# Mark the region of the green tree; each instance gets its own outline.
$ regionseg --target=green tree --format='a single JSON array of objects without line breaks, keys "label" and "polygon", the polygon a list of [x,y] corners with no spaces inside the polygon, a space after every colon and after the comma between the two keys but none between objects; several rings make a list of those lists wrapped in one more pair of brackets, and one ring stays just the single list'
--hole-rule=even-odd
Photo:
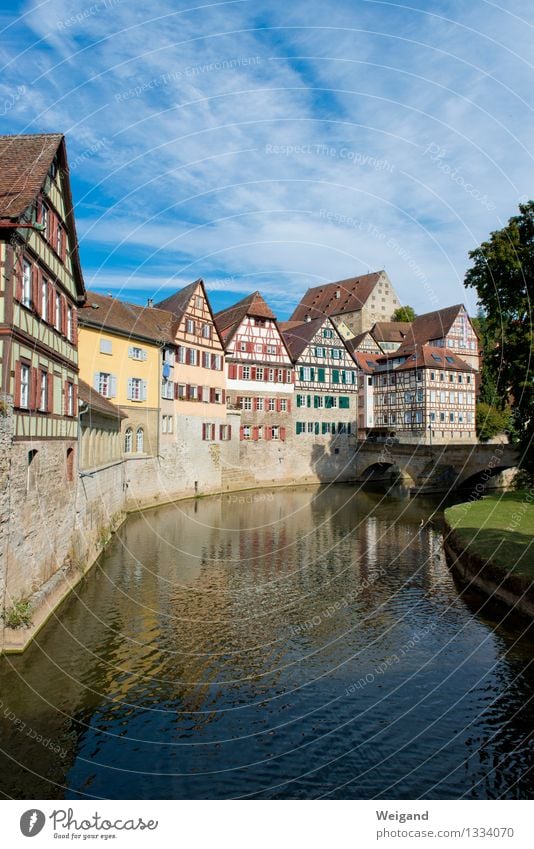
[{"label": "green tree", "polygon": [[392,316],[392,321],[401,322],[411,322],[415,320],[416,316],[414,309],[410,305],[400,307],[395,310]]},{"label": "green tree", "polygon": [[468,254],[473,263],[466,274],[465,285],[476,290],[481,311],[480,320],[485,401],[496,408],[504,408],[508,403],[512,406],[513,432],[518,441],[521,452],[521,466],[534,478],[534,458],[532,448],[534,433],[533,331],[531,307],[534,294],[534,200],[519,205],[520,214],[511,218],[502,230],[491,232],[490,239]]},{"label": "green tree", "polygon": [[483,402],[479,402],[476,407],[476,429],[478,438],[484,442],[503,432],[509,431],[512,417],[510,409],[501,410],[490,404]]}]

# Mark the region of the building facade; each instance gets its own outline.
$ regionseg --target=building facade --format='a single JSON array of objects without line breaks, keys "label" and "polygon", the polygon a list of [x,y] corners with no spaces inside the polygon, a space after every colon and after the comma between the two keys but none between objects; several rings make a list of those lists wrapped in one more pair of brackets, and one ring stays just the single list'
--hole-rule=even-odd
[{"label": "building facade", "polygon": [[294,375],[293,366],[284,341],[280,333],[275,316],[259,293],[255,292],[235,305],[216,314],[215,321],[225,347],[227,378],[228,406],[241,411],[240,440],[250,442],[266,441],[285,442],[290,427],[294,390]]},{"label": "building facade", "polygon": [[330,443],[339,449],[341,443],[356,435],[358,384],[357,367],[334,323],[330,318],[325,317],[298,324],[291,322],[281,325],[283,337],[295,368],[295,402],[293,408],[294,435],[301,441],[307,440],[311,442],[321,441]]}]

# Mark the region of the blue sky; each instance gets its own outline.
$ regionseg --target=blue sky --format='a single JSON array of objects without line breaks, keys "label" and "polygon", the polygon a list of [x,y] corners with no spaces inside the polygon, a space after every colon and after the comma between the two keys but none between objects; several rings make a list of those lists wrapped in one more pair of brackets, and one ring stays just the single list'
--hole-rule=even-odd
[{"label": "blue sky", "polygon": [[0,132],[65,132],[67,139],[83,267],[87,286],[141,303],[149,296],[160,299],[199,276],[204,279],[216,310],[259,288],[281,318],[287,317],[307,287],[385,267],[403,303],[411,303],[419,313],[462,300],[475,311],[474,294],[462,285],[470,251],[516,212],[518,202],[533,192],[533,50],[534,9],[530,0],[436,2],[416,0],[408,4],[367,0],[286,3],[249,0],[213,3],[122,0],[33,0],[21,4],[0,0]]}]

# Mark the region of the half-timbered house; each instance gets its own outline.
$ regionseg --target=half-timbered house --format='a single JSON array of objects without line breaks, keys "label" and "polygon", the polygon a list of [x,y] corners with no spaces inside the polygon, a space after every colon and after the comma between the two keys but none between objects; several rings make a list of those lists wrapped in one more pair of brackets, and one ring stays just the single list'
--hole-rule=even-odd
[{"label": "half-timbered house", "polygon": [[294,388],[294,376],[292,363],[284,341],[280,333],[275,316],[258,291],[215,315],[215,322],[224,344],[226,357],[228,405],[242,411],[240,433],[240,439],[244,441],[285,441],[290,423]]},{"label": "half-timbered house", "polygon": [[295,367],[295,403],[293,409],[294,433],[297,438],[338,442],[356,434],[358,383],[357,367],[345,345],[343,339],[330,318],[325,317],[299,323],[292,321],[280,325],[283,337]]}]

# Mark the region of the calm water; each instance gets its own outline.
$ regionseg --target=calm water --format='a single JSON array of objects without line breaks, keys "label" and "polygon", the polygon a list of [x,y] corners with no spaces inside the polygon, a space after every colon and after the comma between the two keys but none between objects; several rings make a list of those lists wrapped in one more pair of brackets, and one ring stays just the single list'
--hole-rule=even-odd
[{"label": "calm water", "polygon": [[477,611],[477,600],[461,595],[446,569],[438,526],[418,527],[438,502],[397,501],[339,485],[229,496],[172,505],[132,517],[113,540],[104,557],[24,655],[0,659],[0,789],[5,796],[24,798],[420,798],[532,798],[533,644],[520,622],[501,624],[499,609]]}]

